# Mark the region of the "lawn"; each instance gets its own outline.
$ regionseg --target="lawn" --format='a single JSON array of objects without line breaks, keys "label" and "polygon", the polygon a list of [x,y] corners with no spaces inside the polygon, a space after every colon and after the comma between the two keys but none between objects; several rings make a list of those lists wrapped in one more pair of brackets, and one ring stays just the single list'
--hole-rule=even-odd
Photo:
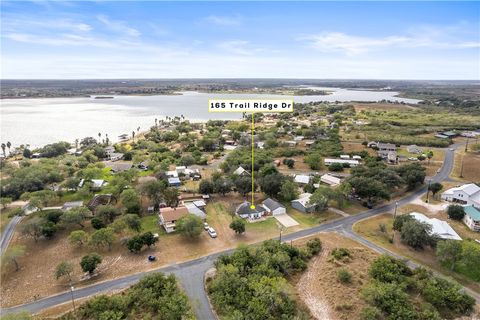
[{"label": "lawn", "polygon": [[141,220],[141,224],[142,232],[147,232],[149,231],[153,233],[165,234],[165,232],[163,228],[159,225],[159,219],[158,217],[155,213],[154,215],[150,215],[142,217]]},{"label": "lawn", "polygon": [[300,227],[306,228],[315,226],[325,222],[339,217],[337,214],[330,211],[319,213],[304,213],[292,208],[290,205],[287,205],[287,213],[295,220],[300,223]]},{"label": "lawn", "polygon": [[[426,248],[423,250],[415,250],[401,242],[399,233],[395,231],[394,243],[389,242],[393,235],[392,224],[393,220],[393,216],[389,214],[382,214],[356,223],[353,227],[354,231],[360,235],[373,242],[390,251],[398,254],[417,262],[445,275],[454,279],[463,285],[477,292],[480,292],[480,283],[473,281],[466,275],[451,271],[441,265],[437,260],[434,250],[430,248]],[[382,232],[380,229],[380,224],[384,224],[386,227],[386,232]]]}]

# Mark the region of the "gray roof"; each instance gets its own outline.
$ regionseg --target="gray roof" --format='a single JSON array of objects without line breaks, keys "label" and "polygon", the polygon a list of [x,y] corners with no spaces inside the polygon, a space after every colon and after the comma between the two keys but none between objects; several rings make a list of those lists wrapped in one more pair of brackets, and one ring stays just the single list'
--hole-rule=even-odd
[{"label": "gray roof", "polygon": [[283,205],[276,201],[270,198],[269,198],[264,201],[263,200],[263,205],[270,209],[272,211],[277,209],[278,208],[286,208]]},{"label": "gray roof", "polygon": [[255,208],[256,209],[251,209],[250,206],[250,202],[244,202],[238,206],[235,211],[237,215],[247,215],[257,213],[261,213],[265,211],[262,207],[257,205]]},{"label": "gray roof", "polygon": [[83,201],[72,201],[70,202],[65,202],[62,207],[63,210],[72,208],[79,207],[83,206]]}]

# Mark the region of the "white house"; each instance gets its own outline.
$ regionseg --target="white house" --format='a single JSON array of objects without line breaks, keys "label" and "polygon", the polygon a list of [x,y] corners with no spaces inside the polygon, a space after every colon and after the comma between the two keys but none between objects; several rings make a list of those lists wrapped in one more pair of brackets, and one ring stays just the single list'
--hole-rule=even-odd
[{"label": "white house", "polygon": [[178,207],[176,208],[166,207],[160,209],[159,218],[159,224],[163,226],[168,234],[175,231],[176,225],[176,221],[189,214],[188,209],[185,207]]},{"label": "white house", "polygon": [[347,164],[348,164],[352,167],[360,165],[358,160],[355,160],[339,159],[325,158],[324,161],[325,165],[328,166],[334,163]]},{"label": "white house", "polygon": [[464,209],[465,215],[463,219],[463,221],[471,230],[475,231],[480,232],[480,210],[479,210],[471,205],[469,206],[465,206]]},{"label": "white house", "polygon": [[441,239],[456,240],[462,240],[461,238],[455,231],[447,222],[434,218],[429,218],[421,213],[413,212],[409,214],[418,221],[426,223],[432,226],[430,234],[435,235]]},{"label": "white house", "polygon": [[321,176],[320,181],[331,186],[336,186],[340,184],[341,183],[341,179],[338,178],[329,174],[325,174]]},{"label": "white house", "polygon": [[240,165],[233,173],[233,174],[241,176],[245,175],[249,175],[251,174],[242,167]]},{"label": "white house", "polygon": [[295,175],[294,179],[295,183],[299,184],[300,185],[305,185],[309,183],[310,181],[310,176],[306,175]]},{"label": "white house", "polygon": [[273,216],[282,214],[286,214],[286,208],[280,203],[270,198],[267,199],[262,202],[262,204],[263,206],[267,212],[268,213],[273,215]]},{"label": "white house", "polygon": [[465,205],[473,205],[475,208],[480,209],[480,187],[475,184],[471,183],[472,184],[466,184],[462,186],[449,189],[442,193],[441,198],[443,200],[451,202],[456,202]]},{"label": "white house", "polygon": [[92,179],[91,181],[92,183],[92,187],[91,185],[92,190],[99,190],[106,184],[105,180],[101,179]]},{"label": "white house", "polygon": [[299,196],[299,198],[292,201],[291,202],[293,208],[298,210],[302,212],[309,213],[313,212],[315,209],[315,204],[309,204],[310,198],[312,194],[308,193],[304,193]]},{"label": "white house", "polygon": [[251,208],[251,206],[250,202],[245,201],[236,208],[235,213],[242,218],[252,220],[258,219],[262,217],[266,212],[265,208],[264,207],[260,205],[256,205],[254,209]]}]

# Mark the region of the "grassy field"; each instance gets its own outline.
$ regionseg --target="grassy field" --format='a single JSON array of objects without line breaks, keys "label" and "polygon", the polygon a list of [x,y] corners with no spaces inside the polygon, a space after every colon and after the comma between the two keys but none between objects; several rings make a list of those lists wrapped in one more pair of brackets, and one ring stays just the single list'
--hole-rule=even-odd
[{"label": "grassy field", "polygon": [[[465,153],[464,149],[455,153],[455,157],[454,168],[450,177],[461,180],[465,182],[480,182],[480,171],[479,167],[480,161],[480,154],[471,152],[470,151],[466,153]],[[462,161],[463,163],[463,175],[462,172]]]},{"label": "grassy field", "polygon": [[[393,235],[392,225],[393,221],[393,216],[389,214],[383,214],[356,223],[353,228],[355,232],[369,240],[392,252],[394,252],[419,263],[445,275],[457,281],[463,285],[477,292],[480,292],[480,284],[465,276],[456,272],[452,272],[446,268],[445,268],[437,261],[435,253],[433,249],[429,248],[419,251],[413,249],[400,241],[400,236],[396,231],[394,238],[394,243],[389,242]],[[386,225],[386,232],[382,232],[380,229],[380,224]]]}]

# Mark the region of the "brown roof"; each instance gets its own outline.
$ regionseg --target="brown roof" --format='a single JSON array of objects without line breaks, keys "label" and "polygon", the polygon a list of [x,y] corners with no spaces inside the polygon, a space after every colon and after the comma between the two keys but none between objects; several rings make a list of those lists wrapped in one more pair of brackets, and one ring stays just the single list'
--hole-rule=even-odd
[{"label": "brown roof", "polygon": [[164,221],[169,222],[178,220],[183,217],[189,214],[187,207],[179,207],[175,208],[167,207],[160,209],[160,215],[162,215]]}]

